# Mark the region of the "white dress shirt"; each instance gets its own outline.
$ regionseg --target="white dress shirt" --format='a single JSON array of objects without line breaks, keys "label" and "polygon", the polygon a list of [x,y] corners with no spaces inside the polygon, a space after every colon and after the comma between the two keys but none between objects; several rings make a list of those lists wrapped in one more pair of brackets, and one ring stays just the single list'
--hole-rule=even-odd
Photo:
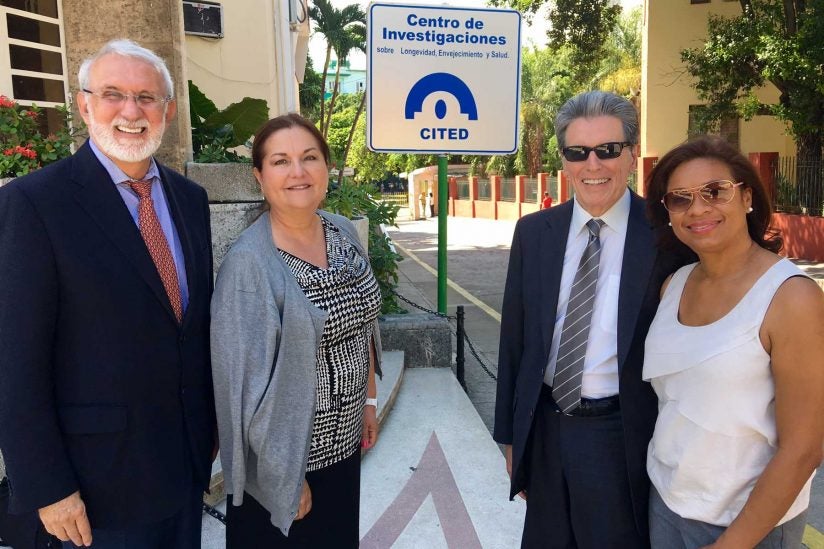
[{"label": "white dress shirt", "polygon": [[[604,222],[600,232],[601,251],[597,284],[592,317],[583,369],[582,397],[595,399],[618,395],[617,330],[618,300],[623,257],[631,199],[629,189],[600,219]],[[593,218],[575,199],[564,258],[555,323],[549,358],[543,382],[551,386],[553,381],[559,344],[573,280],[589,238],[589,232],[586,228],[586,223]]]}]

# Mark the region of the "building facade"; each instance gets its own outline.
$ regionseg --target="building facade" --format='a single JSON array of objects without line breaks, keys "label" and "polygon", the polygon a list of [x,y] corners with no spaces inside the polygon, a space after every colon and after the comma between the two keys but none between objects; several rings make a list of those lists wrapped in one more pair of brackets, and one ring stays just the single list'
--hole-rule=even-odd
[{"label": "building facade", "polygon": [[[658,158],[675,146],[688,139],[694,130],[694,115],[702,104],[691,84],[692,80],[680,58],[680,53],[683,49],[699,47],[706,38],[707,21],[710,14],[733,17],[741,13],[740,2],[728,0],[645,0],[643,26],[641,112],[641,158]],[[750,121],[735,119],[724,121],[720,129],[721,135],[738,146],[745,155],[756,152],[776,152],[783,156],[795,154],[795,144],[784,123],[770,116],[756,116]],[[778,91],[771,84],[756,92],[762,101],[773,103],[778,101]]]},{"label": "building facade", "polygon": [[[305,0],[234,0],[225,3],[211,2],[198,3],[179,0],[155,0],[151,2],[137,2],[129,0],[0,0],[0,93],[25,105],[35,104],[46,108],[49,127],[59,123],[59,117],[52,107],[72,101],[77,89],[76,73],[83,59],[113,38],[129,38],[157,52],[166,62],[172,74],[179,113],[167,131],[158,157],[180,171],[191,156],[191,131],[189,116],[187,80],[191,79],[220,109],[247,96],[267,100],[271,116],[298,109],[298,82],[302,81],[310,30]],[[191,9],[207,8],[221,10],[220,37],[187,34],[184,24],[184,3]]]}]

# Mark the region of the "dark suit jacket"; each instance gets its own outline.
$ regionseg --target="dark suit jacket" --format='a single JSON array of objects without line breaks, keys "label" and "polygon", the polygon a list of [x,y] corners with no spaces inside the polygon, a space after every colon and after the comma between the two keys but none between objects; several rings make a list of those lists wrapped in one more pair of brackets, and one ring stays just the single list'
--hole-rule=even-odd
[{"label": "dark suit jacket", "polygon": [[213,286],[209,213],[205,190],[163,166],[158,166],[171,213],[181,241],[191,297],[181,326],[177,324],[160,278],[137,227],[107,172],[86,143],[75,155],[0,187],[0,442],[12,488],[10,511],[21,514],[55,502],[80,489],[93,528],[119,528],[158,520],[176,513],[190,488],[193,474],[197,484],[207,488],[215,423],[209,356],[209,303]]},{"label": "dark suit jacket", "polygon": [[[528,481],[523,459],[542,385],[554,329],[563,264],[573,206],[571,200],[561,205],[526,216],[519,221],[514,232],[502,310],[494,438],[499,443],[512,445],[513,465],[511,497],[527,487]],[[674,258],[656,254],[654,233],[645,216],[645,201],[633,193],[627,228],[619,293],[617,333],[617,355],[619,370],[619,391],[631,492],[636,521],[641,532],[646,532],[649,483],[645,467],[646,453],[657,413],[657,400],[649,384],[642,381],[644,341],[658,304],[660,287],[666,276],[676,268]]]}]

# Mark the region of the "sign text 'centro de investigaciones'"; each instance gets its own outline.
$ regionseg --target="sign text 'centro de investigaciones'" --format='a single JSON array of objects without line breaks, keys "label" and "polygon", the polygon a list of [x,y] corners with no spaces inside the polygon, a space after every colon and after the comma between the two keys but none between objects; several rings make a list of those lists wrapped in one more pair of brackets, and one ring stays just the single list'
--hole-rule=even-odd
[{"label": "sign text 'centro de investigaciones'", "polygon": [[455,8],[438,6],[385,4],[374,3],[369,7],[367,141],[370,149],[381,152],[508,154],[516,151],[518,140],[518,113],[520,89],[520,13],[511,10]]}]

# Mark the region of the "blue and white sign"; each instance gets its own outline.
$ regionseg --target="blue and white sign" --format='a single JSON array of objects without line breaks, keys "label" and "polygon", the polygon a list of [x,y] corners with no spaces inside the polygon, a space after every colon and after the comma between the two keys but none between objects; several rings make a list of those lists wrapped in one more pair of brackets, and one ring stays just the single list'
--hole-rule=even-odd
[{"label": "blue and white sign", "polygon": [[521,14],[514,10],[459,8],[440,6],[372,3],[368,11],[367,86],[367,145],[373,151],[384,152],[491,154],[509,154],[517,151],[519,128]]}]

